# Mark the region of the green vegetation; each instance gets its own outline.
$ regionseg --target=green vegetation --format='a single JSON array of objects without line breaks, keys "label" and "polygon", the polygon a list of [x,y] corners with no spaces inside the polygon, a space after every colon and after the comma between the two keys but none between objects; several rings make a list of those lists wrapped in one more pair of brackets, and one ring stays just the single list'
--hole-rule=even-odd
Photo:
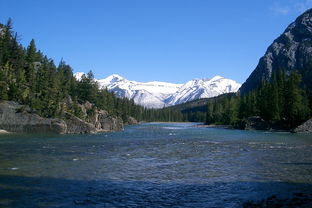
[{"label": "green vegetation", "polygon": [[[228,94],[209,99],[208,98],[204,104],[194,107],[182,109],[182,113],[189,119],[193,121],[204,121],[208,124],[213,124],[238,125],[243,120],[253,116],[259,116],[265,120],[284,128],[290,129],[295,127],[312,116],[312,98],[310,87],[302,86],[301,75],[297,72],[293,72],[288,75],[283,71],[281,70],[275,74],[270,82],[264,81],[260,87],[242,96],[233,94]],[[203,114],[205,114],[205,120],[203,120]]]},{"label": "green vegetation", "polygon": [[[135,104],[133,100],[118,98],[112,93],[104,89],[99,89],[98,85],[93,79],[94,77],[91,71],[78,82],[73,76],[72,68],[68,65],[63,60],[56,66],[53,60],[49,58],[36,48],[35,41],[31,40],[30,44],[25,49],[17,40],[17,34],[12,31],[12,21],[9,19],[5,25],[0,24],[0,100],[8,100],[15,101],[21,104],[27,105],[32,108],[34,112],[44,117],[55,117],[64,118],[64,112],[69,112],[83,119],[83,114],[79,105],[88,102],[92,103],[96,108],[108,111],[112,115],[120,116],[125,122],[131,116],[141,121],[180,121],[182,116],[180,112],[167,109],[156,110],[146,109],[143,107]],[[93,108],[87,112],[88,116],[95,112]]]},{"label": "green vegetation", "polygon": [[312,110],[308,99],[311,95],[308,94],[308,88],[300,86],[302,82],[301,79],[301,75],[297,72],[292,72],[288,75],[283,71],[281,70],[275,74],[270,82],[263,82],[261,86],[257,90],[250,92],[246,95],[241,98],[239,109],[239,118],[243,119],[249,116],[255,115],[259,115],[264,119],[268,121],[272,121],[276,123],[283,125],[288,128],[292,128],[295,127],[304,121],[311,117]]}]

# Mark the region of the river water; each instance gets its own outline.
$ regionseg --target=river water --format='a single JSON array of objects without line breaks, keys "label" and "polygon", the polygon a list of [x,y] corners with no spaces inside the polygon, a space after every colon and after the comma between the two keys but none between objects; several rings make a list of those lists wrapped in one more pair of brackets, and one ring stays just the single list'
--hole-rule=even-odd
[{"label": "river water", "polygon": [[107,133],[92,135],[0,135],[0,207],[241,207],[243,203],[249,200],[260,200],[274,194],[280,197],[286,197],[293,193],[312,193],[312,136],[286,133],[276,133],[260,131],[247,131],[207,128],[194,128],[192,123],[149,123],[126,127],[124,132]]}]

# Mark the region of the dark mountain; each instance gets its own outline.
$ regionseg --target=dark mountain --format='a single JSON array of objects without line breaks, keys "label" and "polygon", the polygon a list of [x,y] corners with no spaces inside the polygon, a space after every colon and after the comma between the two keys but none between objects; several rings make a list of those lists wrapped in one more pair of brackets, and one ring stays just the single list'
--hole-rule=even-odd
[{"label": "dark mountain", "polygon": [[265,54],[260,60],[256,68],[245,82],[240,89],[241,94],[246,94],[246,93],[259,87],[262,81],[271,81],[273,74],[279,70],[284,70],[288,74],[293,71],[297,70],[302,76],[303,80],[302,84],[306,87],[310,87],[312,78],[312,9],[309,9],[300,16],[294,22],[289,25],[282,35],[281,35],[270,45]]}]

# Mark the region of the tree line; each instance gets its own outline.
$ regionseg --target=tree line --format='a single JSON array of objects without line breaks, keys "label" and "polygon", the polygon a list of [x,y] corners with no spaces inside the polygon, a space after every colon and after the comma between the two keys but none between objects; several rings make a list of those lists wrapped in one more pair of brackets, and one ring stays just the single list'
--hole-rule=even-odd
[{"label": "tree line", "polygon": [[243,96],[239,95],[233,95],[223,96],[211,99],[208,103],[206,111],[206,123],[209,124],[215,123],[216,124],[226,124],[235,125],[242,120],[252,116],[259,116],[265,120],[266,120],[287,128],[294,128],[312,116],[312,101],[311,86],[302,86],[302,76],[296,71],[289,72],[288,75],[284,70],[280,70],[274,74],[272,80],[268,81],[263,81],[259,88],[249,92]]}]

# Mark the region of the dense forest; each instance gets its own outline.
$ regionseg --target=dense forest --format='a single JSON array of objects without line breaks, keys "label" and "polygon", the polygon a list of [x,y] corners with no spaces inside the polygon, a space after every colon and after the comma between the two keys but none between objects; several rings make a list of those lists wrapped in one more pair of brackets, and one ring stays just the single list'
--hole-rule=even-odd
[{"label": "dense forest", "polygon": [[[78,82],[73,75],[73,69],[67,64],[63,60],[56,66],[53,60],[49,58],[36,48],[35,41],[31,40],[30,44],[26,48],[18,42],[18,34],[14,32],[12,26],[12,21],[9,19],[5,25],[0,24],[0,100],[6,100],[15,101],[21,104],[29,106],[36,113],[44,117],[51,117],[64,118],[64,112],[69,112],[82,119],[88,119],[83,117],[79,105],[88,102],[92,103],[95,108],[105,110],[112,114],[120,117],[126,122],[130,115],[140,121],[178,121],[182,120],[182,113],[168,109],[152,110],[135,104],[133,100],[129,100],[125,98],[117,98],[113,93],[109,92],[105,89],[100,89],[94,78],[92,70]],[[92,108],[87,114],[92,114]]]},{"label": "dense forest", "polygon": [[258,116],[264,120],[269,122],[273,125],[287,129],[293,128],[312,117],[312,99],[311,86],[304,86],[302,83],[302,76],[297,71],[289,72],[279,70],[273,77],[271,81],[263,81],[261,85],[256,89],[242,96],[238,94],[226,94],[213,98],[207,99],[204,105],[200,105],[193,107],[187,108],[187,103],[181,111],[187,120],[192,121],[200,121],[209,124],[220,124],[238,126],[241,122],[250,117]]}]

